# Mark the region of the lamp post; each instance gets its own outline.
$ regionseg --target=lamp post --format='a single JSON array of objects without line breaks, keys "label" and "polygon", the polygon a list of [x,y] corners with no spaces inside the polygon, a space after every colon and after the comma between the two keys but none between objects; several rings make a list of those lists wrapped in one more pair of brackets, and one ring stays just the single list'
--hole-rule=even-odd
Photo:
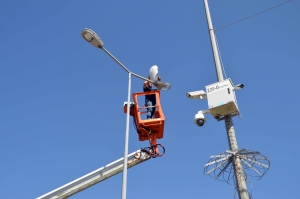
[{"label": "lamp post", "polygon": [[[206,14],[210,37],[211,43],[214,59],[216,72],[219,83],[220,82],[224,80],[220,62],[219,55],[217,48],[216,40],[211,18],[208,4],[207,0],[204,0],[204,3]],[[237,188],[238,194],[240,199],[249,199],[249,195],[247,190],[245,174],[241,163],[241,160],[237,155],[233,161],[235,177],[237,184]],[[225,119],[225,123],[227,134],[228,141],[229,145],[231,151],[236,152],[238,151],[238,146],[234,128],[231,115],[226,115],[224,119]]]},{"label": "lamp post", "polygon": [[128,74],[128,88],[127,105],[126,126],[125,136],[124,147],[124,159],[123,168],[122,189],[122,199],[126,199],[127,177],[127,163],[128,149],[129,127],[130,105],[131,81],[131,76],[134,76],[143,80],[148,81],[152,83],[156,86],[158,90],[168,90],[171,88],[171,84],[165,82],[155,81],[150,80],[134,73],[133,73],[128,69],[119,61],[106,49],[104,47],[104,43],[101,39],[93,30],[85,28],[81,33],[82,37],[89,43],[97,48],[101,49],[106,53],[122,67]]}]

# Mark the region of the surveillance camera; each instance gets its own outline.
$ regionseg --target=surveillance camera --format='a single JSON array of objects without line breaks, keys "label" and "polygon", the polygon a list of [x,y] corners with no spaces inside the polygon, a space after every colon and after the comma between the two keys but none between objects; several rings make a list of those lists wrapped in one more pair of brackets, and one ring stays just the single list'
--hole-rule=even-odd
[{"label": "surveillance camera", "polygon": [[199,111],[195,116],[194,122],[197,126],[201,127],[205,124],[206,120],[206,119],[203,113],[201,112],[203,111]]},{"label": "surveillance camera", "polygon": [[244,88],[244,84],[237,84],[234,88],[234,90],[239,90]]},{"label": "surveillance camera", "polygon": [[195,91],[186,93],[186,96],[190,99],[197,99],[195,98],[205,99],[206,97],[206,93],[202,90],[198,90],[200,91]]}]

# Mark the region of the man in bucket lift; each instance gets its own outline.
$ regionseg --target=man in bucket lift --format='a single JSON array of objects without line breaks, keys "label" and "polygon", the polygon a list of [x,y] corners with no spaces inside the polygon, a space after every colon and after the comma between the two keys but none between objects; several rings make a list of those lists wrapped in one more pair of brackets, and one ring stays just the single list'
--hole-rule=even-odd
[{"label": "man in bucket lift", "polygon": [[[155,111],[157,109],[155,108],[156,102],[156,98],[154,94],[150,95],[145,95],[145,105],[147,108],[147,119],[152,119]],[[156,81],[161,81],[161,79],[158,75],[158,67],[155,65],[150,68],[148,79],[149,79],[155,82]],[[153,85],[153,83],[148,81],[145,81],[143,85],[143,91],[146,92],[152,91],[157,89],[152,89]]]}]

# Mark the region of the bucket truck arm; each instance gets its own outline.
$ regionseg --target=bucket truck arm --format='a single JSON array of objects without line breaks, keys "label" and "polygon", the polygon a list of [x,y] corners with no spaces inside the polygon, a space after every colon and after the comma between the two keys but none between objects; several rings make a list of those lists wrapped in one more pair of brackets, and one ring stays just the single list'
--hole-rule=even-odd
[{"label": "bucket truck arm", "polygon": [[[121,158],[117,160],[88,174],[77,179],[58,188],[37,198],[38,199],[64,199],[69,197],[100,182],[113,176],[123,171],[123,166],[124,158]],[[128,169],[138,164],[148,160],[150,159],[150,156],[146,153],[140,150],[138,150],[128,155]]]}]

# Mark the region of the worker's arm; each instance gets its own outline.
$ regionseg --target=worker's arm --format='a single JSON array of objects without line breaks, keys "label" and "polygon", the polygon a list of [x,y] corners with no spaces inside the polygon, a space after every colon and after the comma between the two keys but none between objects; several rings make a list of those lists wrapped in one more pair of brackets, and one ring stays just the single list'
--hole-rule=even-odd
[{"label": "worker's arm", "polygon": [[[152,88],[152,83],[148,81],[144,81],[143,88],[146,88],[147,86],[148,83],[149,88]],[[161,81],[161,77],[158,76],[158,81]],[[149,76],[148,78],[150,78]]]},{"label": "worker's arm", "polygon": [[143,88],[146,88],[147,86],[148,81],[144,81]]}]

